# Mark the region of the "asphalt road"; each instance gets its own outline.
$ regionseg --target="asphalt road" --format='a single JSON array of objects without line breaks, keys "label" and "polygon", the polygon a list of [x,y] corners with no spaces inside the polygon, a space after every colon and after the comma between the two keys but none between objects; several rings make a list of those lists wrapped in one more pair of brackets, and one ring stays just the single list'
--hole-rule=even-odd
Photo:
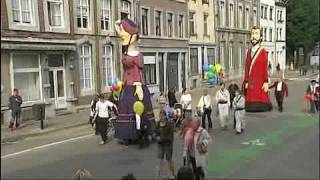
[{"label": "asphalt road", "polygon": [[[216,178],[232,178],[237,179],[242,178],[295,179],[319,179],[319,114],[309,115],[306,111],[306,104],[303,100],[303,93],[306,88],[307,81],[289,81],[289,97],[284,104],[284,113],[279,113],[273,100],[274,108],[273,112],[246,114],[246,132],[241,135],[235,135],[234,130],[222,131],[218,129],[218,119],[214,116],[214,130],[210,133],[213,137],[214,141],[209,148],[208,164],[205,170],[209,179]],[[119,145],[116,140],[112,141],[104,146],[98,145],[99,137],[88,136],[78,139],[7,157],[2,157],[31,147],[62,140],[73,135],[61,132],[56,134],[22,141],[15,144],[1,146],[1,179],[62,179],[71,178],[75,171],[80,168],[87,168],[95,178],[112,179],[118,179],[131,171],[139,179],[155,179],[158,170],[157,147],[155,143],[148,148],[140,150],[135,146],[127,146]],[[182,163],[182,143],[181,139],[176,138],[174,146],[174,159],[178,168]],[[78,130],[83,135],[90,134],[90,128],[83,127]]]}]

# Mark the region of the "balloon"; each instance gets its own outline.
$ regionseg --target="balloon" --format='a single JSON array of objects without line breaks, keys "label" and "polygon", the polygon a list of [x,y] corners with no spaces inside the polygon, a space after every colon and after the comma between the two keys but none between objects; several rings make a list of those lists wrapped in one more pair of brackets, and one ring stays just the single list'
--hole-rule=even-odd
[{"label": "balloon", "polygon": [[113,96],[119,97],[120,96],[120,92],[113,92]]},{"label": "balloon", "polygon": [[203,71],[205,72],[209,71],[210,68],[209,68],[208,64],[204,64],[203,67]]},{"label": "balloon", "polygon": [[215,79],[212,78],[208,80],[208,83],[212,85],[213,84],[215,83]]},{"label": "balloon", "polygon": [[214,75],[214,73],[210,71],[207,73],[208,80],[209,79],[211,79]]},{"label": "balloon", "polygon": [[218,73],[220,73],[221,69],[222,71],[222,66],[220,64],[216,64],[215,67],[215,71]]},{"label": "balloon", "polygon": [[120,87],[119,86],[115,84],[114,87],[114,91],[118,92],[120,89]]},{"label": "balloon", "polygon": [[143,114],[144,110],[144,106],[142,102],[138,101],[136,101],[133,106],[133,108],[134,112],[140,116]]},{"label": "balloon", "polygon": [[214,65],[209,65],[209,69],[215,68],[214,67]]},{"label": "balloon", "polygon": [[117,82],[117,86],[119,87],[119,91],[121,91],[123,87],[123,80],[122,82],[121,80]]}]

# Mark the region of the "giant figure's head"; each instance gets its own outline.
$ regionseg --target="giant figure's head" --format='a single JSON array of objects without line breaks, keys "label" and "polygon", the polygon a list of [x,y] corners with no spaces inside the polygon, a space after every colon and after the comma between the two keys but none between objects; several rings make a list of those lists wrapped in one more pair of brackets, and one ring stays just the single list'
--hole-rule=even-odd
[{"label": "giant figure's head", "polygon": [[251,30],[251,42],[253,46],[259,44],[262,40],[262,33],[261,31],[258,27],[254,26]]},{"label": "giant figure's head", "polygon": [[127,18],[124,19],[120,22],[116,23],[116,31],[120,37],[121,39],[124,52],[124,53],[126,52],[129,45],[133,45],[134,44],[139,40],[138,29],[137,25],[134,22]]}]

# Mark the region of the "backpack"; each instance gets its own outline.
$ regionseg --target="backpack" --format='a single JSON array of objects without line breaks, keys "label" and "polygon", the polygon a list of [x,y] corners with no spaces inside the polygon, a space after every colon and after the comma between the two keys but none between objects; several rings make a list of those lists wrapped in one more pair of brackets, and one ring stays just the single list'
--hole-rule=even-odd
[{"label": "backpack", "polygon": [[201,129],[199,136],[197,140],[197,142],[196,147],[198,151],[200,154],[204,154],[208,152],[208,150],[207,145],[203,142],[200,141],[201,137],[203,133],[204,129]]},{"label": "backpack", "polygon": [[166,118],[162,119],[164,120],[160,120],[158,125],[159,129],[160,138],[159,143],[162,144],[169,143],[173,141],[173,139],[174,129],[172,120],[170,120]]}]

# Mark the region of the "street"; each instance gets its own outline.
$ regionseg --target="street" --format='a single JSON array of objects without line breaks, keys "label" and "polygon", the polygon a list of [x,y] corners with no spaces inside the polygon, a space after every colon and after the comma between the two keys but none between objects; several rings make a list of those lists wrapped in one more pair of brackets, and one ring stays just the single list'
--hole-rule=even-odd
[{"label": "street", "polygon": [[[309,80],[293,80],[288,82],[289,92],[289,98],[284,100],[284,112],[278,112],[272,89],[271,94],[274,110],[267,113],[247,113],[245,133],[237,136],[231,126],[231,118],[228,131],[221,131],[218,127],[218,119],[212,112],[214,129],[211,133],[214,142],[210,145],[208,163],[205,169],[208,179],[218,178],[239,179],[259,178],[276,179],[319,179],[319,114],[307,114],[307,105],[303,98],[304,93]],[[137,179],[156,179],[159,163],[157,156],[157,145],[153,144],[148,148],[140,150],[136,145],[124,146],[114,140],[103,146],[98,144],[100,137],[92,135],[91,126],[79,127],[80,138],[63,142],[67,138],[76,138],[66,132],[27,139],[16,143],[1,146],[1,179],[62,179],[71,178],[78,168],[84,168],[90,171],[94,178],[113,179],[118,179],[129,173],[133,173]],[[176,137],[174,145],[174,159],[176,163],[176,169],[182,166],[182,151],[183,145],[182,140]],[[21,153],[13,154],[28,149],[58,141],[58,143],[27,151]]]}]

